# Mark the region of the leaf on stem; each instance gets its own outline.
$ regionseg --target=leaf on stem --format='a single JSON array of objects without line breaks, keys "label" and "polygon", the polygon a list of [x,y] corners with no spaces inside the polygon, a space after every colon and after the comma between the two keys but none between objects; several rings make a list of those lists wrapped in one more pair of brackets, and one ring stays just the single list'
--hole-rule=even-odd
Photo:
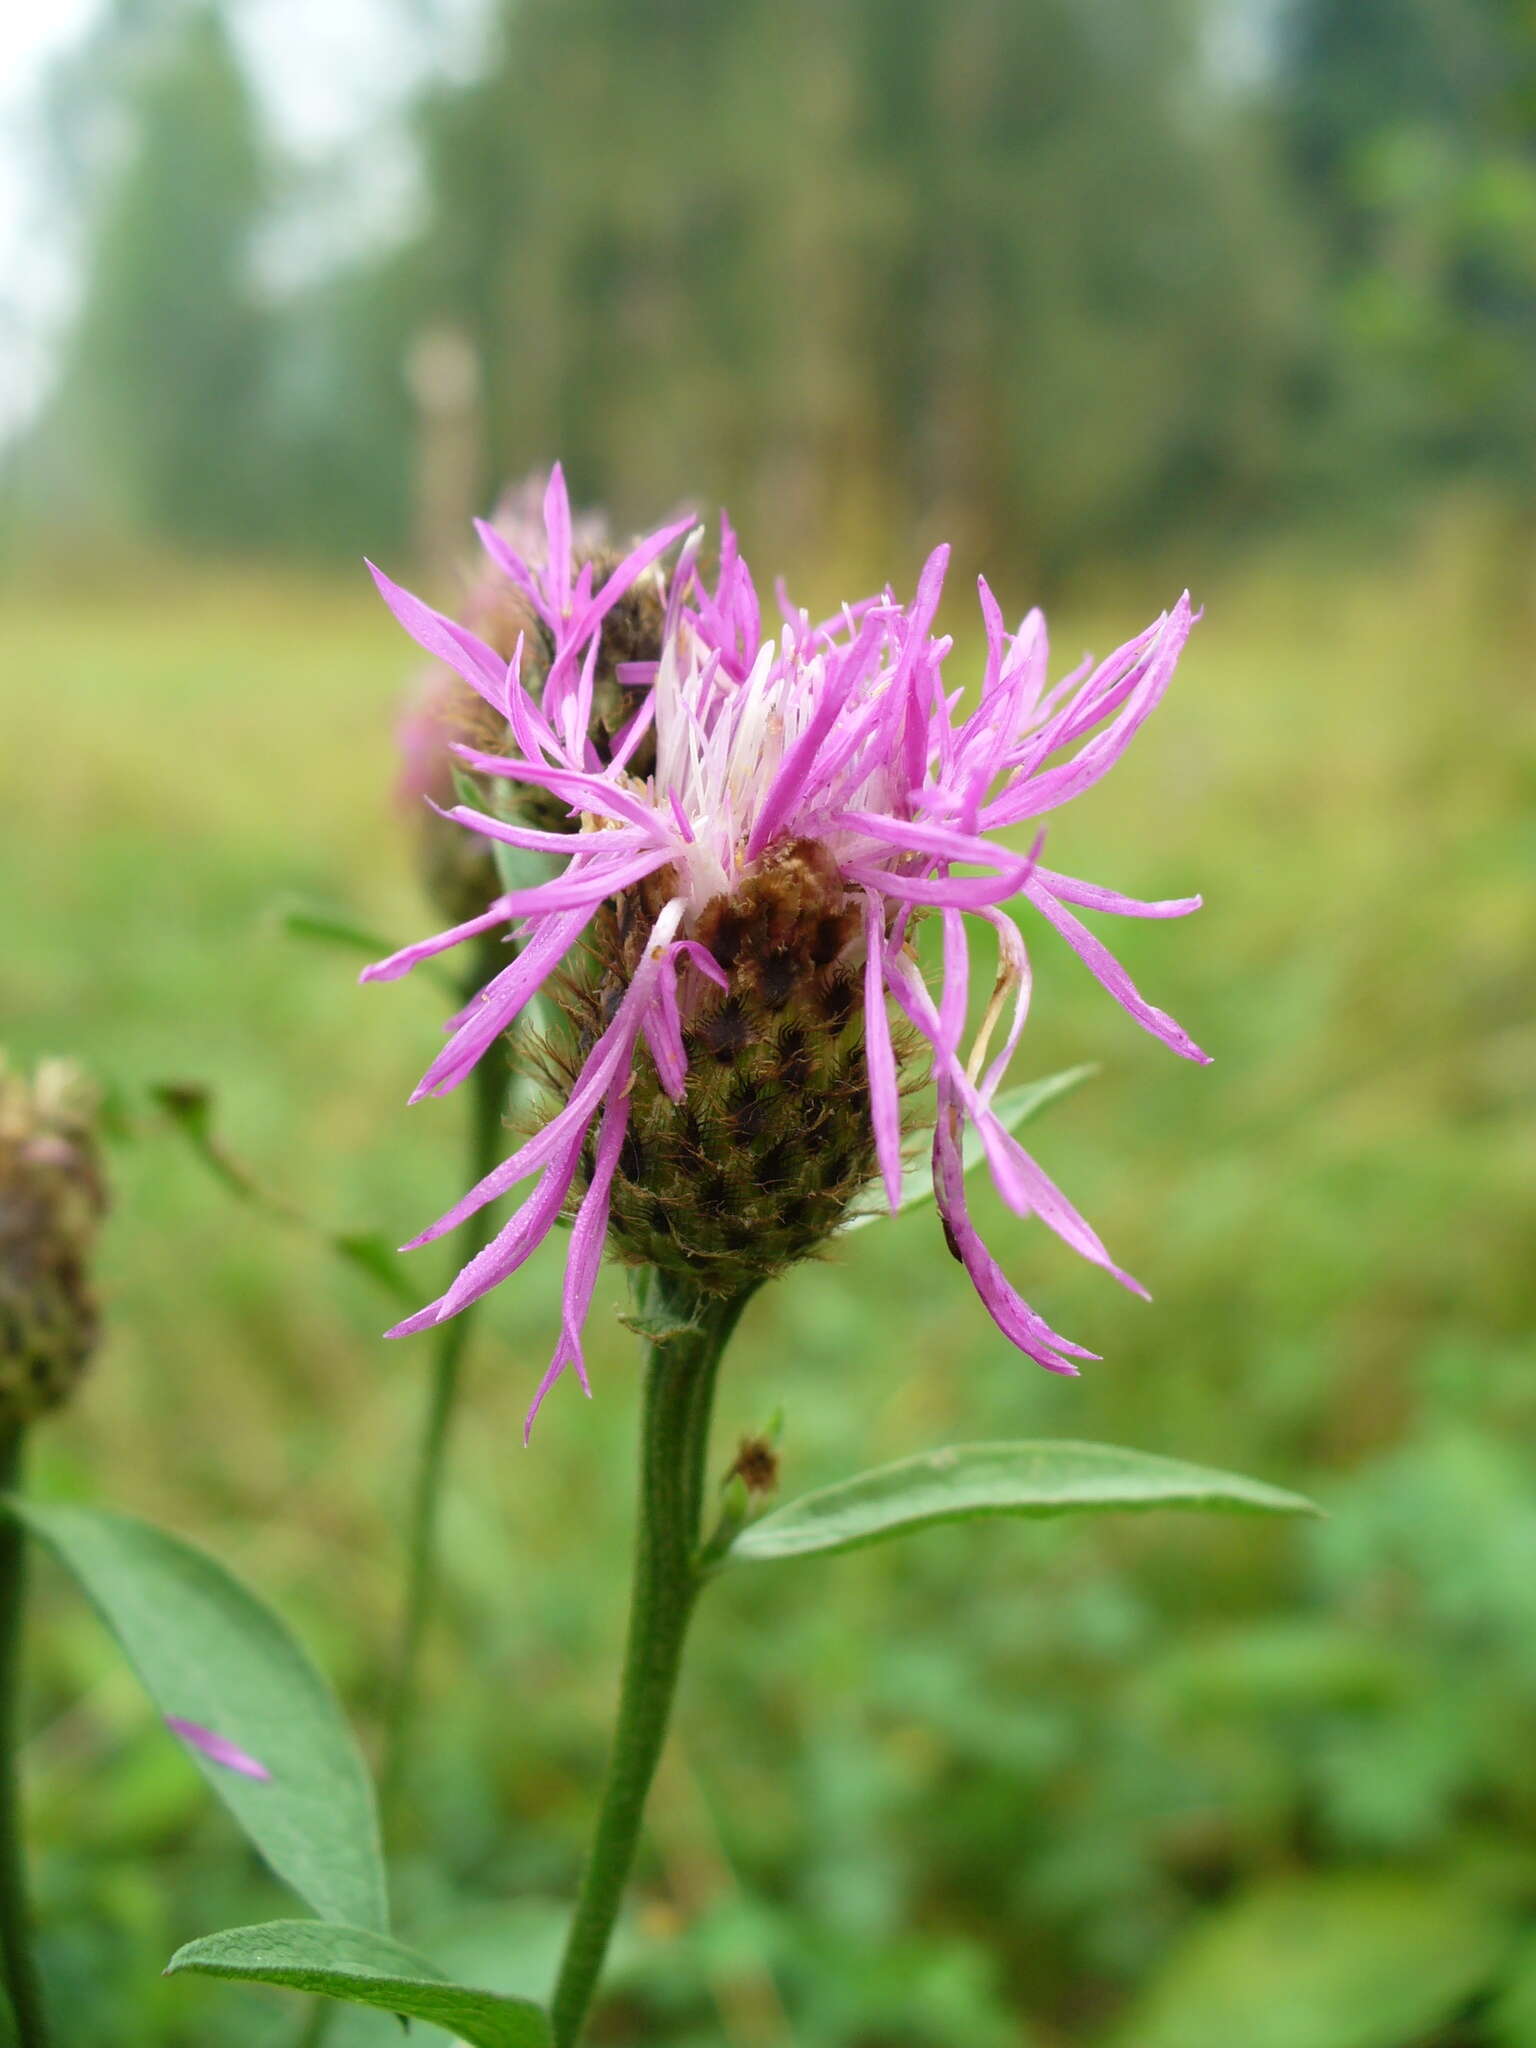
[{"label": "leaf on stem", "polygon": [[470,2048],[551,2048],[553,2037],[544,2010],[529,2001],[453,1984],[427,1961],[385,1937],[360,1928],[301,1921],[280,1921],[218,1933],[187,1944],[172,1959],[165,1974],[192,1972],[235,1980],[264,1983],[377,2008],[444,2027]]},{"label": "leaf on stem", "polygon": [[382,1232],[332,1232],[322,1229],[321,1234],[338,1257],[354,1265],[389,1294],[391,1298],[413,1307],[419,1303],[421,1289],[407,1279],[395,1249]]},{"label": "leaf on stem", "polygon": [[897,1462],[801,1497],[744,1528],[730,1544],[723,1562],[758,1562],[855,1548],[933,1524],[999,1515],[1036,1517],[1165,1507],[1232,1512],[1314,1515],[1318,1510],[1302,1496],[1247,1478],[1117,1446],[1040,1439],[956,1446]]},{"label": "leaf on stem", "polygon": [[414,1306],[420,1291],[408,1278],[390,1242],[381,1233],[336,1231],[314,1219],[284,1196],[263,1186],[242,1162],[231,1153],[214,1127],[214,1093],[204,1084],[190,1082],[153,1084],[150,1092],[157,1103],[188,1140],[199,1159],[229,1193],[252,1208],[320,1240],[338,1257],[362,1270],[395,1300]]},{"label": "leaf on stem", "polygon": [[[162,1715],[191,1728],[185,1749],[276,1875],[324,1918],[380,1929],[388,1925],[385,1879],[373,1789],[364,1761],[326,1681],[281,1620],[216,1561],[187,1543],[134,1518],[70,1505],[44,1504],[13,1498],[4,1505],[66,1565],[115,1635]],[[246,1757],[266,1774],[264,1778],[220,1760],[220,1754]]]},{"label": "leaf on stem", "polygon": [[[397,944],[354,922],[346,913],[308,904],[291,904],[277,910],[276,917],[285,936],[329,945],[362,955],[371,960],[387,957],[399,949]],[[421,971],[433,974],[432,962],[425,962]],[[435,978],[446,979],[439,968]]]},{"label": "leaf on stem", "polygon": [[679,1307],[669,1296],[661,1274],[648,1266],[630,1270],[630,1307],[618,1312],[618,1322],[652,1345],[665,1345],[679,1338],[697,1335],[700,1326],[690,1307]]}]

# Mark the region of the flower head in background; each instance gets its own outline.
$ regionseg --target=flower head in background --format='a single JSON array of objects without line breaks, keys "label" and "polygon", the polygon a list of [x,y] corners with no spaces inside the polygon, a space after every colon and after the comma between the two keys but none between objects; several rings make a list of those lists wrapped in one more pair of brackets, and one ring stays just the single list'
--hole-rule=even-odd
[{"label": "flower head in background", "polygon": [[10,1069],[0,1055],[0,1422],[13,1425],[31,1421],[68,1398],[96,1346],[99,1318],[89,1279],[90,1255],[106,1200],[96,1141],[97,1093],[76,1066],[64,1060],[41,1061],[31,1081]]},{"label": "flower head in background", "polygon": [[[489,844],[442,818],[467,770],[453,750],[456,744],[489,753],[508,753],[515,744],[500,709],[467,684],[452,665],[438,658],[419,679],[396,730],[401,767],[396,792],[420,826],[420,869],[428,894],[448,916],[459,920],[483,908],[496,892],[495,865]],[[532,597],[531,586],[549,573],[548,544],[541,510],[546,479],[532,476],[506,491],[482,530],[526,571],[521,583],[487,559],[467,578],[460,609],[466,626],[506,662],[520,646],[523,685],[537,696],[557,652],[557,633]],[[619,679],[619,665],[658,658],[666,590],[659,561],[639,571],[604,613],[594,683],[593,731],[598,743],[621,727],[639,703],[637,689]],[[603,584],[619,563],[603,514],[592,512],[571,519],[569,545],[572,566]],[[576,828],[563,804],[544,799],[537,821],[555,830]]]},{"label": "flower head in background", "polygon": [[[923,1056],[934,1086],[933,1176],[946,1238],[1000,1329],[1040,1365],[1070,1374],[1089,1353],[1058,1335],[1014,1291],[971,1223],[963,1184],[962,1133],[975,1129],[997,1190],[1017,1214],[1037,1214],[1076,1250],[1133,1288],[1092,1229],[1000,1122],[993,1104],[1029,1012],[1030,964],[1010,905],[1027,906],[1052,925],[1136,1020],[1185,1058],[1205,1058],[1176,1022],[1148,1003],[1076,911],[1165,918],[1197,909],[1199,898],[1146,903],[1058,873],[1001,834],[1029,830],[1106,775],[1166,689],[1193,619],[1187,597],[1105,661],[1048,686],[1045,623],[1034,611],[1010,634],[984,581],[979,588],[988,654],[973,707],[944,675],[951,642],[932,633],[948,551],[931,556],[909,604],[884,591],[819,624],[781,599],[771,628],[728,525],[713,580],[700,573],[695,531],[669,578],[657,658],[616,666],[635,706],[618,730],[593,732],[605,624],[681,532],[669,526],[598,576],[593,563],[575,569],[568,505],[558,468],[546,492],[542,561],[482,527],[487,552],[534,611],[550,659],[530,689],[527,635],[511,660],[374,572],[399,623],[479,694],[512,735],[505,752],[457,746],[466,766],[509,791],[499,813],[458,804],[445,813],[469,833],[565,860],[554,880],[500,895],[480,914],[365,971],[386,980],[466,938],[504,927],[513,957],[456,1019],[412,1100],[453,1089],[542,989],[554,994],[568,1025],[544,1061],[559,1100],[544,1125],[415,1242],[429,1242],[524,1181],[534,1185],[514,1215],[438,1300],[392,1332],[403,1335],[451,1316],[517,1270],[573,1202],[560,1340],[533,1405],[568,1367],[587,1383],[580,1339],[605,1240],[627,1259],[677,1273],[702,1293],[737,1293],[823,1244],[861,1188],[877,1177],[896,1206],[902,1171],[903,1105]],[[965,1045],[973,922],[993,932],[1000,968],[978,1035]],[[919,918],[939,922],[942,969],[931,989],[911,941]],[[526,798],[560,808],[559,830],[529,821]]]}]

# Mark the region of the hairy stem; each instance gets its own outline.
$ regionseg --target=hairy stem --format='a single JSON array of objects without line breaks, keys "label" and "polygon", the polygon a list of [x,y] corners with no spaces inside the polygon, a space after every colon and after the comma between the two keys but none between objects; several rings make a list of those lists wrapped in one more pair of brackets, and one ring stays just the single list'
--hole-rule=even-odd
[{"label": "hairy stem", "polygon": [[[23,1854],[17,1761],[19,1684],[25,1589],[26,1536],[20,1522],[9,1516],[0,1516],[0,1962],[20,2048],[46,2048],[49,2037],[32,1946]],[[20,1482],[24,1430],[13,1424],[0,1433],[0,1490],[12,1491]]]},{"label": "hairy stem", "polygon": [[[409,1765],[417,1702],[417,1682],[421,1648],[436,1595],[439,1514],[449,1440],[459,1388],[461,1368],[477,1308],[473,1304],[436,1328],[427,1408],[418,1449],[407,1535],[406,1589],[385,1708],[380,1794],[386,1823],[396,1809]],[[471,1187],[497,1163],[507,1082],[506,1068],[493,1049],[476,1066],[467,1092],[469,1103],[467,1163]],[[477,1253],[491,1236],[495,1205],[485,1205],[466,1221],[452,1240],[456,1269]],[[505,963],[501,948],[479,948],[463,985],[466,1002]]]},{"label": "hairy stem", "polygon": [[745,1300],[698,1305],[697,1325],[652,1346],[646,1377],[642,1431],[639,1513],[629,1626],[617,1719],[602,1802],[554,1995],[552,2017],[556,2048],[577,2048],[634,1861],[645,1802],[664,1742],[689,1622],[702,1579],[697,1560],[710,1417],[718,1365]]}]

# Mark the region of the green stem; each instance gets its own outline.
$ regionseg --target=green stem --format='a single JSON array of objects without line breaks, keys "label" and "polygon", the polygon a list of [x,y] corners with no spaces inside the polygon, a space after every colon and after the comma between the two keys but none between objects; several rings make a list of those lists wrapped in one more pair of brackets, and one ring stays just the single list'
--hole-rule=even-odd
[{"label": "green stem", "polygon": [[[5,1515],[0,1518],[0,1965],[15,2024],[15,2036],[20,2048],[45,2048],[49,2038],[39,1979],[31,1947],[30,1915],[27,1901],[16,1752],[19,1733],[18,1698],[25,1588],[25,1534],[19,1520]],[[24,1430],[13,1423],[0,1435],[0,1489],[13,1492],[20,1482]]]},{"label": "green stem", "polygon": [[[415,1722],[420,1653],[436,1596],[439,1512],[450,1434],[459,1388],[462,1363],[477,1311],[474,1304],[436,1329],[426,1413],[418,1448],[407,1534],[406,1586],[383,1714],[384,1729],[379,1779],[381,1808],[386,1824],[398,1810],[410,1763]],[[507,1085],[506,1067],[492,1048],[477,1064],[469,1086],[468,1185],[477,1184],[497,1161]],[[496,1205],[487,1205],[470,1217],[452,1240],[456,1270],[489,1240]],[[489,941],[478,947],[460,988],[466,1003],[506,963],[501,945]],[[337,2006],[322,1998],[311,2006],[297,2048],[322,2048],[336,2017]]]},{"label": "green stem", "polygon": [[[463,1358],[473,1326],[474,1304],[436,1328],[426,1416],[419,1445],[407,1535],[406,1587],[392,1673],[386,1698],[379,1796],[386,1821],[397,1806],[408,1769],[417,1703],[417,1682],[421,1648],[436,1596],[439,1514],[451,1427],[457,1400]],[[468,1155],[469,1186],[476,1185],[497,1162],[508,1075],[494,1047],[478,1064],[471,1079]],[[469,1217],[452,1240],[456,1271],[482,1248],[491,1235],[495,1205],[486,1205]],[[463,984],[466,1002],[505,962],[499,946],[488,953],[481,947]]]},{"label": "green stem", "polygon": [[556,2048],[577,2048],[635,1856],[645,1802],[664,1742],[688,1625],[703,1578],[697,1560],[711,1407],[719,1362],[745,1298],[698,1307],[698,1326],[653,1345],[647,1370],[642,1429],[640,1501],[630,1618],[618,1713],[602,1803],[553,1999],[552,2018]]}]

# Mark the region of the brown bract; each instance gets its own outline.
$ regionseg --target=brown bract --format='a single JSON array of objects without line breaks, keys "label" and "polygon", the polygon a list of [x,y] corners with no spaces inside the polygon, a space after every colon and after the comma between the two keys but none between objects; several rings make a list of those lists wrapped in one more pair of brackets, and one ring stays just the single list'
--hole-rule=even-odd
[{"label": "brown bract", "polygon": [[726,1476],[727,1480],[740,1477],[750,1495],[765,1495],[776,1490],[779,1476],[779,1460],[777,1450],[769,1438],[762,1436],[745,1436],[740,1439],[736,1457]]},{"label": "brown bract", "polygon": [[[608,1243],[620,1258],[683,1276],[709,1294],[730,1295],[752,1287],[824,1246],[876,1169],[863,1029],[862,964],[853,955],[861,921],[830,856],[817,842],[796,839],[770,852],[735,893],[706,903],[692,930],[728,974],[726,991],[695,974],[682,1030],[688,1070],[682,1102],[667,1097],[646,1052],[636,1058],[628,1127],[613,1184]],[[553,1093],[569,1093],[595,1040],[611,1021],[675,878],[665,870],[600,911],[585,961],[551,989],[565,1023],[537,1049],[536,1068]],[[898,1033],[897,1060],[909,1060],[914,1045]]]},{"label": "brown bract", "polygon": [[31,1084],[0,1064],[0,1425],[22,1425],[68,1398],[95,1346],[100,1321],[88,1274],[89,1255],[106,1201],[93,1130],[94,1096],[75,1070],[62,1062],[44,1062]]}]

